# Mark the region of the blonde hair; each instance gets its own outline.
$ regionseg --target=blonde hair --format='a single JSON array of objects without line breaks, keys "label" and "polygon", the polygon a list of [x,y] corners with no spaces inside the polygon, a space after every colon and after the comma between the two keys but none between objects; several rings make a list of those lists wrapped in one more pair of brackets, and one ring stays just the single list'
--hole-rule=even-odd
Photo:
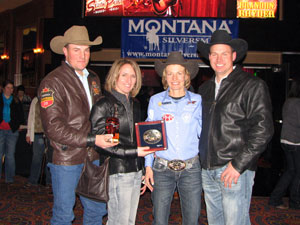
[{"label": "blonde hair", "polygon": [[142,85],[142,78],[141,71],[137,63],[134,61],[130,59],[117,59],[119,60],[115,60],[115,61],[110,69],[106,78],[104,89],[109,92],[111,93],[113,88],[114,90],[116,86],[116,82],[120,75],[120,70],[123,65],[127,64],[131,65],[136,75],[136,82],[130,94],[131,97],[135,97],[139,92]]},{"label": "blonde hair", "polygon": [[[191,84],[190,73],[186,68],[187,67],[183,67],[185,68],[185,74],[187,75],[185,81],[184,85],[186,89],[190,89],[189,88]],[[162,80],[163,88],[166,90],[169,86],[166,79],[166,67],[168,66],[166,66],[163,71]],[[171,63],[170,65],[172,65]]]}]

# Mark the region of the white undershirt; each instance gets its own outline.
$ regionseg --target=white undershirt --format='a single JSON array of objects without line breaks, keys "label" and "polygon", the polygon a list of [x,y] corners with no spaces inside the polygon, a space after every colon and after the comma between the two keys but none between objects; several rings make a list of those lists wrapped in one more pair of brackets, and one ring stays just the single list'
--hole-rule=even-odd
[{"label": "white undershirt", "polygon": [[[227,78],[230,73],[229,74],[222,78],[221,79],[219,83],[217,81],[217,75],[215,78],[215,100],[216,98],[221,85],[223,79]],[[236,66],[233,66],[233,70],[234,70]]]},{"label": "white undershirt", "polygon": [[[90,91],[88,81],[88,77],[89,73],[87,69],[86,68],[82,71],[83,73],[83,75],[81,75],[75,71],[76,74],[82,83],[85,90],[86,94],[87,95],[90,108],[91,111],[92,105],[92,100]],[[67,61],[65,62],[70,65]]]}]

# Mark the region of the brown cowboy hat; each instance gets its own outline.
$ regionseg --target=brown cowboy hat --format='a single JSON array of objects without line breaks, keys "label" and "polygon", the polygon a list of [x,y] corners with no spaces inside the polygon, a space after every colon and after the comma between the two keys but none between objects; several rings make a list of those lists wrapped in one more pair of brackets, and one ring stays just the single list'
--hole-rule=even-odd
[{"label": "brown cowboy hat", "polygon": [[189,61],[185,60],[181,53],[176,51],[177,52],[171,52],[167,58],[166,62],[164,63],[159,60],[156,60],[155,63],[155,69],[158,74],[158,75],[162,77],[165,67],[172,64],[176,64],[184,66],[189,72],[190,74],[190,79],[194,79],[197,74],[199,69],[198,64],[196,61]]},{"label": "brown cowboy hat", "polygon": [[89,39],[89,35],[86,27],[84,26],[78,26],[74,25],[66,31],[65,30],[64,36],[57,36],[53,38],[50,42],[50,47],[52,51],[58,54],[64,54],[63,51],[63,47],[64,47],[68,44],[86,45],[90,46],[94,45],[98,45],[102,43],[102,37],[98,36],[94,41],[90,41]]},{"label": "brown cowboy hat", "polygon": [[204,43],[203,41],[199,41],[197,45],[199,53],[205,58],[209,60],[210,47],[213,45],[218,44],[225,44],[231,46],[236,53],[236,58],[234,62],[235,63],[241,60],[246,54],[248,49],[248,45],[246,41],[242,39],[232,39],[228,32],[224,30],[217,30],[212,33],[210,44]]}]

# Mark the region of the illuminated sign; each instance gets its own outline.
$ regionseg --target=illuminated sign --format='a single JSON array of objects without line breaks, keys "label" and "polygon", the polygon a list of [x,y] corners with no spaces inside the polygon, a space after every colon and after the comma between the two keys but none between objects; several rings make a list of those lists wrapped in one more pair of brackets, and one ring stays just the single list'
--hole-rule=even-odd
[{"label": "illuminated sign", "polygon": [[274,18],[276,17],[277,5],[277,0],[237,0],[237,17],[240,18]]},{"label": "illuminated sign", "polygon": [[239,23],[238,19],[191,19],[183,18],[185,19],[171,18],[145,18],[141,19],[135,18],[122,18],[122,35],[121,42],[122,40],[121,55],[123,57],[136,58],[166,58],[171,51],[178,51],[182,52],[184,57],[188,59],[200,59],[197,50],[197,44],[200,40],[206,43],[209,43],[213,32],[218,29],[226,30],[234,38],[238,38],[238,29]]},{"label": "illuminated sign", "polygon": [[143,17],[191,17],[232,18],[236,16],[236,11],[235,4],[234,0],[164,0],[86,0],[86,5],[85,16],[110,16]]}]

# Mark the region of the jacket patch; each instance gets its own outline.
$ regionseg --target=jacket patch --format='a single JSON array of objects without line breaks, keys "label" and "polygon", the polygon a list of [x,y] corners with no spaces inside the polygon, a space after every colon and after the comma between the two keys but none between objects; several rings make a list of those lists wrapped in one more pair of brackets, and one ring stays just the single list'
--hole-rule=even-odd
[{"label": "jacket patch", "polygon": [[92,89],[93,95],[99,95],[100,93],[100,88],[95,81],[92,81]]},{"label": "jacket patch", "polygon": [[173,121],[174,119],[174,115],[170,114],[164,114],[162,118],[164,121],[169,122]]},{"label": "jacket patch", "polygon": [[54,103],[54,95],[53,97],[54,92],[50,89],[48,88],[44,88],[41,93],[41,107],[43,108],[47,108],[53,105]]}]

